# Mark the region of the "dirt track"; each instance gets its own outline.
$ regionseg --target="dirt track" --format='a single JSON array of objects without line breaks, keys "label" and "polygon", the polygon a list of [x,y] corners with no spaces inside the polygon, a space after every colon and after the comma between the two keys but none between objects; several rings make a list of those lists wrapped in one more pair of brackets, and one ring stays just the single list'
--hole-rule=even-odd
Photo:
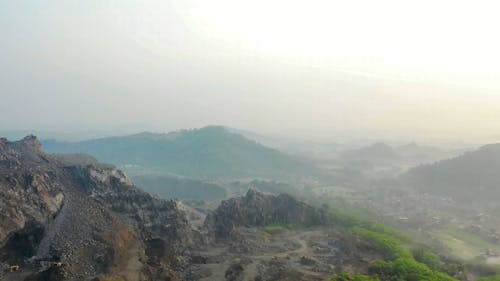
[{"label": "dirt track", "polygon": [[[260,277],[264,280],[295,280],[299,281],[326,280],[338,271],[349,270],[348,266],[357,263],[362,268],[367,266],[368,260],[373,258],[369,253],[365,253],[361,250],[357,252],[364,257],[355,256],[347,249],[342,249],[337,246],[342,238],[336,231],[328,229],[320,229],[286,230],[272,235],[261,229],[253,228],[254,229],[239,228],[240,238],[232,242],[223,243],[197,251],[193,253],[200,261],[192,268],[195,273],[193,280],[213,281],[218,280],[236,280],[253,281]],[[239,274],[239,279],[226,279],[225,272],[234,264],[242,265],[242,270]]]}]

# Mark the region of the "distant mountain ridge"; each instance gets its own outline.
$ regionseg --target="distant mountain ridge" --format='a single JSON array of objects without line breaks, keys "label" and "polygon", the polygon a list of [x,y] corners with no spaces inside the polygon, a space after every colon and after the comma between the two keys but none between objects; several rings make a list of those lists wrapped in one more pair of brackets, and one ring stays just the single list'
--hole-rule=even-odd
[{"label": "distant mountain ridge", "polygon": [[347,159],[364,160],[378,160],[376,161],[391,160],[397,159],[400,157],[394,148],[384,143],[374,143],[374,144],[354,150],[348,151],[343,153],[343,157]]},{"label": "distant mountain ridge", "polygon": [[346,151],[341,154],[341,159],[353,162],[379,163],[378,164],[398,163],[404,166],[415,166],[424,163],[431,163],[442,159],[446,159],[455,156],[459,152],[444,150],[436,147],[417,144],[413,142],[403,145],[390,145],[382,142],[378,142],[360,148]]},{"label": "distant mountain ridge", "polygon": [[470,201],[473,200],[481,200],[494,201],[500,199],[500,143],[486,145],[474,151],[467,152],[457,157],[427,165],[422,165],[412,169],[400,176],[400,180],[405,184],[422,191],[453,197],[457,199]]},{"label": "distant mountain ridge", "polygon": [[315,168],[279,151],[266,147],[239,134],[233,133],[221,126],[210,126],[199,129],[181,130],[165,134],[161,134],[145,132],[128,136],[102,138],[78,142],[60,142],[52,140],[42,141],[45,150],[51,153],[85,153],[96,157],[99,161],[113,164],[119,166],[129,165],[157,169],[180,175],[199,178],[234,177],[249,177],[280,178],[310,174]]}]

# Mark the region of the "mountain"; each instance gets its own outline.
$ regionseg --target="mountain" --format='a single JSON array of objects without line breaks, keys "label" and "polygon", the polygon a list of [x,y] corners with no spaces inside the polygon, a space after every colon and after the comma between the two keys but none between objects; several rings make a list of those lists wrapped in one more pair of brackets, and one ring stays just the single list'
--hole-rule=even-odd
[{"label": "mountain", "polygon": [[417,164],[430,163],[449,158],[454,157],[459,155],[465,151],[464,149],[453,149],[447,150],[432,146],[427,145],[423,145],[412,142],[408,144],[394,147],[394,150],[403,158],[412,163]]},{"label": "mountain", "polygon": [[101,165],[88,157],[72,162],[77,156],[59,158],[44,152],[37,138],[29,136],[19,141],[11,142],[4,138],[0,139],[0,264],[4,270],[8,265],[18,266],[19,272],[0,272],[8,280],[112,280],[103,278],[118,274],[129,280],[163,280],[183,280],[175,271],[181,266],[178,260],[181,256],[179,247],[189,244],[194,235],[183,212],[179,210],[177,202],[157,199],[135,187],[124,173],[107,165]]},{"label": "mountain", "polygon": [[473,151],[467,152],[457,157],[426,165],[422,165],[412,169],[400,176],[400,180],[405,184],[426,192],[449,196],[453,198],[470,202],[483,200],[490,201],[495,201],[500,199],[500,144],[490,144]]},{"label": "mountain", "polygon": [[361,161],[374,161],[378,162],[391,161],[398,159],[400,157],[396,151],[390,146],[384,143],[375,143],[371,145],[354,150],[347,151],[342,155],[344,159],[354,160]]},{"label": "mountain", "polygon": [[248,139],[238,134],[232,133],[223,127],[215,126],[211,126],[199,129],[185,130],[173,132],[167,134],[143,133],[128,136],[97,139],[78,142],[61,142],[50,140],[42,142],[44,147],[50,153],[87,153],[106,163],[111,163],[121,167],[134,167],[138,170],[145,169],[152,169],[195,178],[221,178],[253,177],[276,178],[298,177],[316,172],[314,168],[292,157]]},{"label": "mountain", "polygon": [[375,163],[390,163],[399,162],[411,164],[416,163],[416,164],[432,162],[448,158],[456,155],[461,151],[447,151],[433,146],[423,145],[412,142],[404,145],[394,146],[379,142],[371,145],[352,150],[345,151],[342,155],[344,159],[348,160],[367,161]]}]

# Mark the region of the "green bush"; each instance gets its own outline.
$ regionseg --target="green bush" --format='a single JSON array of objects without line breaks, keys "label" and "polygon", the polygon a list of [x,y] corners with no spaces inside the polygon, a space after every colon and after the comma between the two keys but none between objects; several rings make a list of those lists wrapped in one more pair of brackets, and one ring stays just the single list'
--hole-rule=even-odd
[{"label": "green bush", "polygon": [[410,258],[399,258],[390,262],[378,261],[372,264],[369,270],[370,274],[376,276],[385,281],[457,281],[457,280],[441,272],[431,270],[429,267]]},{"label": "green bush", "polygon": [[409,250],[405,248],[399,240],[388,235],[375,232],[365,229],[357,227],[353,227],[353,231],[359,235],[367,239],[373,243],[375,247],[382,251],[383,255],[388,259],[393,260],[399,258],[413,258]]},{"label": "green bush", "polygon": [[422,248],[418,248],[412,251],[413,256],[417,261],[422,263],[428,266],[430,269],[435,270],[442,270],[442,263],[437,255],[430,251],[426,249]]},{"label": "green bush", "polygon": [[359,274],[352,275],[347,273],[341,273],[332,278],[331,281],[377,281],[381,280],[376,277],[369,276],[365,275]]},{"label": "green bush", "polygon": [[[386,281],[458,281],[440,270],[441,262],[435,253],[422,249],[418,249],[414,251],[414,255],[405,247],[400,240],[387,234],[379,233],[359,227],[354,227],[353,231],[368,240],[383,253],[387,261],[377,260],[370,266],[369,271],[371,277]],[[348,278],[349,275],[344,276],[338,275],[333,278]],[[351,279],[344,279],[349,281]]]}]

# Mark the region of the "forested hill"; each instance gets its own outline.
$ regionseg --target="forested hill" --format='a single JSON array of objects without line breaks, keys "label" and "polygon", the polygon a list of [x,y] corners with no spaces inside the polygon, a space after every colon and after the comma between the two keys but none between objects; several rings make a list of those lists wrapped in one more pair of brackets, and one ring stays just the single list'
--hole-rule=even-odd
[{"label": "forested hill", "polygon": [[474,151],[468,152],[455,158],[441,161],[428,165],[424,165],[411,169],[400,177],[402,182],[413,187],[426,192],[449,196],[461,200],[500,200],[500,144],[489,144]]},{"label": "forested hill", "polygon": [[180,175],[203,178],[238,177],[250,177],[279,178],[308,175],[316,173],[316,169],[297,159],[248,139],[239,134],[232,133],[223,127],[217,126],[210,126],[199,129],[183,130],[165,134],[147,133],[118,137],[112,137],[75,142],[60,142],[52,140],[43,141],[44,148],[51,153],[87,153],[101,161],[119,166],[132,165],[147,169],[158,169]]}]

